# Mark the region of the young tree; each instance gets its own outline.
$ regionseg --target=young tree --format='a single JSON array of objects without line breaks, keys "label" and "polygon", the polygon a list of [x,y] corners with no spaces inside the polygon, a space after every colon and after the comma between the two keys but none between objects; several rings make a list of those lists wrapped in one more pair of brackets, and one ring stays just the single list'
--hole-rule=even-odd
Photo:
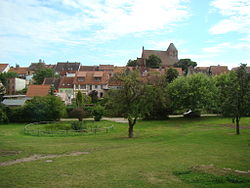
[{"label": "young tree", "polygon": [[78,91],[76,97],[76,106],[79,107],[83,107],[83,95],[81,91]]},{"label": "young tree", "polygon": [[47,78],[54,77],[55,75],[55,73],[53,69],[41,67],[42,68],[37,69],[34,74],[33,79],[35,80],[35,84],[42,84],[45,78]]},{"label": "young tree", "polygon": [[108,97],[108,101],[107,105],[112,109],[125,116],[123,117],[128,119],[128,126],[129,124],[128,133],[128,137],[131,138],[133,137],[133,131],[134,125],[135,125],[138,118],[143,116],[147,108],[147,104],[146,104],[143,96],[145,91],[145,87],[141,80],[140,81],[139,75],[137,71],[132,71],[125,74],[121,74],[116,77],[117,81],[121,82],[122,84],[122,88],[117,90],[110,90],[107,97]]},{"label": "young tree", "polygon": [[159,68],[160,67],[162,62],[160,58],[158,56],[154,55],[150,55],[148,58],[147,60],[146,58],[146,66],[150,68]]},{"label": "young tree", "polygon": [[193,61],[190,59],[181,59],[176,63],[174,65],[175,67],[179,67],[183,69],[181,70],[183,70],[185,75],[187,75],[188,71],[189,66],[190,67],[194,67],[193,68],[198,65],[197,64],[197,63]]},{"label": "young tree", "polygon": [[177,70],[172,68],[169,68],[167,71],[165,77],[166,75],[166,80],[169,84],[170,83],[179,76],[179,74]]}]

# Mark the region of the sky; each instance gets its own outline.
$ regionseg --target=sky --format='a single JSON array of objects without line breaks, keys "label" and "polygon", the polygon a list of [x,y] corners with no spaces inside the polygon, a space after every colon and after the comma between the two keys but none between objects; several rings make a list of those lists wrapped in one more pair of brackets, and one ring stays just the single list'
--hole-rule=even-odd
[{"label": "sky", "polygon": [[180,59],[187,58],[197,62],[199,66],[223,65],[231,68],[243,63],[250,65],[250,0],[60,0],[0,0],[0,62],[12,65],[29,66],[31,62],[37,62],[40,58],[48,64],[55,64],[59,62],[79,62],[83,65],[113,64],[117,66],[125,66],[129,59],[135,59],[141,56],[142,46],[148,50],[166,50],[171,42],[177,47]]}]

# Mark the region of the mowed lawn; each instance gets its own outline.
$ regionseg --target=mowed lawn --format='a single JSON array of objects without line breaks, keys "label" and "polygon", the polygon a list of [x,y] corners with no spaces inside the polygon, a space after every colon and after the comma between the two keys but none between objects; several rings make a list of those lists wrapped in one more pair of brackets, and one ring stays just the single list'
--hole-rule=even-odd
[{"label": "mowed lawn", "polygon": [[[50,154],[68,154],[74,152],[89,152],[89,154],[74,156],[64,156],[48,160],[44,159],[5,166],[0,166],[0,187],[98,187],[102,188],[109,187],[147,187],[196,187],[197,185],[181,180],[178,176],[174,175],[176,171],[184,171],[199,165],[213,165],[215,169],[229,168],[236,170],[245,171],[250,170],[250,128],[250,118],[241,118],[241,125],[246,127],[241,130],[241,135],[235,135],[235,129],[226,126],[231,124],[231,119],[227,118],[213,117],[206,117],[194,120],[189,120],[182,118],[174,118],[164,121],[139,121],[135,126],[135,138],[131,139],[127,139],[127,124],[104,121],[107,125],[114,125],[114,130],[109,133],[100,133],[96,135],[53,137],[48,137],[28,136],[23,133],[24,124],[18,124],[0,125],[0,163],[4,162],[27,157],[37,154],[47,155]],[[246,187],[249,183],[243,184],[230,184],[231,187]],[[217,187],[227,187],[226,184],[221,184]]]}]

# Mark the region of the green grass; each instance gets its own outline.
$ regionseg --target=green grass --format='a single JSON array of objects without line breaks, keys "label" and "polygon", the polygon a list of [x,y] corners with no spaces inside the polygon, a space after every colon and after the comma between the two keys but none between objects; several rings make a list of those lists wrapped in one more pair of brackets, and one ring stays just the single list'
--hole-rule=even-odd
[{"label": "green grass", "polygon": [[[212,179],[219,175],[206,173],[205,178],[199,173],[193,172],[188,175],[194,177],[200,177],[204,182],[197,183],[186,181],[185,178],[174,174],[173,172],[184,171],[198,165],[208,165],[213,164],[217,169],[228,168],[245,171],[250,169],[250,129],[241,129],[241,135],[235,135],[235,130],[223,125],[231,124],[231,120],[227,118],[211,117],[192,120],[188,120],[181,118],[175,118],[165,121],[139,121],[135,126],[135,138],[131,139],[127,138],[127,124],[104,121],[99,122],[108,126],[114,125],[114,130],[108,134],[104,133],[99,133],[95,135],[71,136],[62,137],[30,136],[23,133],[24,124],[18,124],[0,125],[0,162],[9,161],[30,156],[36,154],[62,154],[80,151],[86,151],[90,154],[76,156],[55,158],[48,164],[45,159],[35,161],[16,164],[9,166],[0,166],[0,187],[116,187],[192,187],[213,186],[213,183],[206,185],[206,177]],[[247,182],[239,183],[234,183],[226,180],[220,184],[220,187],[246,187]],[[250,118],[241,118],[241,126],[250,126]]]}]

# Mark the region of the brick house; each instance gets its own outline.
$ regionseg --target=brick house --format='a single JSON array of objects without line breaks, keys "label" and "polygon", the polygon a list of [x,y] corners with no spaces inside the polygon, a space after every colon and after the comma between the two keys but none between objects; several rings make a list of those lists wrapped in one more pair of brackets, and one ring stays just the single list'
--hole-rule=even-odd
[{"label": "brick house", "polygon": [[58,73],[60,76],[64,76],[68,74],[74,74],[78,71],[80,70],[80,66],[81,66],[79,62],[58,62],[54,69],[57,75]]},{"label": "brick house", "polygon": [[26,80],[19,78],[10,78],[7,80],[7,84],[6,93],[9,95],[14,95],[19,91],[23,90],[26,86]]}]

